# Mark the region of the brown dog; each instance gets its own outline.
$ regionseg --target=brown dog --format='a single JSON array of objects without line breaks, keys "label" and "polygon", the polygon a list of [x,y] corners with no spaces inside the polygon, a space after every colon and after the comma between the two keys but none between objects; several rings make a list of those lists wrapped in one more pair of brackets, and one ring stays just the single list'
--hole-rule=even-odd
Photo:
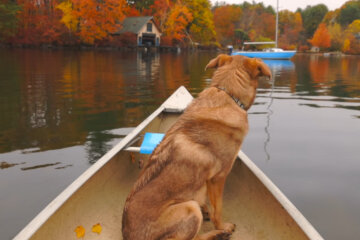
[{"label": "brown dog", "polygon": [[[225,180],[232,167],[248,129],[247,114],[246,110],[250,108],[254,101],[258,84],[257,77],[262,76],[271,77],[271,70],[259,59],[252,59],[241,56],[230,56],[222,54],[209,62],[206,68],[216,68],[211,86],[203,91],[199,95],[188,107],[184,113],[166,134],[163,140],[154,151],[127,199],[125,205],[122,222],[123,240],[183,239],[187,240],[194,239],[201,240],[220,239],[228,238],[235,228],[235,224],[222,222],[222,197]],[[206,205],[206,195],[211,205],[210,217],[215,226],[215,230],[198,235],[203,219],[201,207]]]}]

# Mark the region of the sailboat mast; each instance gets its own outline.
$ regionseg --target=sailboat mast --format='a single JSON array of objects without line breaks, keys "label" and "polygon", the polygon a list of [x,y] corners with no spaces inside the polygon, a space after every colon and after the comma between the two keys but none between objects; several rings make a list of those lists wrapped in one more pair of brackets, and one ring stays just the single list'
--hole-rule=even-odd
[{"label": "sailboat mast", "polygon": [[277,0],[276,13],[276,27],[275,31],[276,29],[275,34],[275,46],[277,49],[278,45],[278,12],[279,0]]}]

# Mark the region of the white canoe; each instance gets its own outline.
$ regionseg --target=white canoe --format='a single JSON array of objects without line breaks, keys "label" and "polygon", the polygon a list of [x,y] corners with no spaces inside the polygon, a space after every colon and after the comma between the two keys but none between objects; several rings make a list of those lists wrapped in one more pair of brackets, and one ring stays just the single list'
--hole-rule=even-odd
[{"label": "white canoe", "polygon": [[[153,132],[164,133],[169,129],[193,98],[184,87],[181,87],[173,94],[153,113],[112,149],[94,164],[60,194],[44,209],[14,238],[15,240],[34,239],[45,240],[43,239],[59,240],[78,239],[74,229],[82,230],[82,239],[88,240],[93,239],[102,240],[122,239],[121,230],[122,211],[125,200],[140,171],[137,163],[138,159],[146,159],[147,155],[131,152],[126,150],[129,146],[135,147],[139,145],[145,132]],[[235,223],[237,227],[231,239],[274,239],[279,240],[284,239],[288,240],[305,239],[323,239],[315,229],[289,200],[253,162],[241,151],[227,180],[224,196],[224,207],[223,214],[224,220]],[[204,222],[203,231],[213,228],[211,222]],[[101,226],[101,229],[93,229],[94,226]]]}]

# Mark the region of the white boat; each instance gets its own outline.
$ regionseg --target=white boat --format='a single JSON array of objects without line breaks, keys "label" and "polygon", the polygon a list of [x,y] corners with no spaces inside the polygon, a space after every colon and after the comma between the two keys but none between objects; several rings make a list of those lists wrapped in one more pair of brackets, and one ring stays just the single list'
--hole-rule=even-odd
[{"label": "white boat", "polygon": [[[146,159],[148,155],[144,155],[137,152],[145,132],[165,133],[173,124],[193,98],[184,87],[180,87],[177,91],[170,96],[163,104],[112,149],[94,164],[60,194],[27,225],[18,234],[14,239],[16,240],[37,239],[41,240],[48,239],[54,240],[75,239],[79,238],[87,240],[94,239],[101,240],[122,239],[121,228],[122,212],[125,200],[140,172],[137,161]],[[224,203],[223,216],[226,221],[230,221],[236,224],[236,231],[232,234],[232,239],[267,239],[286,240],[308,239],[319,240],[323,239],[315,229],[289,200],[253,162],[241,151],[228,178],[224,196]],[[211,222],[204,222],[203,231],[213,228]]]}]

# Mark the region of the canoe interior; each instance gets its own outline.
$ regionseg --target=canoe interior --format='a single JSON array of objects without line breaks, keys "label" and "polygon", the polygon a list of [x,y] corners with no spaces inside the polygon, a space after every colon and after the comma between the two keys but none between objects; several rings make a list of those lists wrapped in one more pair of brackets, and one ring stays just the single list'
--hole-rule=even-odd
[{"label": "canoe interior", "polygon": [[[140,171],[138,165],[139,159],[146,161],[147,155],[121,151],[109,161],[60,207],[38,230],[30,239],[50,239],[55,240],[78,239],[74,230],[81,225],[85,230],[84,240],[94,239],[101,240],[122,239],[121,230],[122,209],[127,196]],[[237,227],[231,239],[294,239],[308,239],[304,233],[279,203],[244,163],[238,160],[227,180],[224,197],[224,220],[235,223]],[[141,134],[145,132],[165,132],[175,121],[179,115],[175,113],[160,113],[145,129]],[[101,224],[102,230],[100,234],[92,232],[92,227],[96,224]],[[211,222],[204,222],[203,231],[213,229]],[[140,141],[133,145],[138,146]]]}]

